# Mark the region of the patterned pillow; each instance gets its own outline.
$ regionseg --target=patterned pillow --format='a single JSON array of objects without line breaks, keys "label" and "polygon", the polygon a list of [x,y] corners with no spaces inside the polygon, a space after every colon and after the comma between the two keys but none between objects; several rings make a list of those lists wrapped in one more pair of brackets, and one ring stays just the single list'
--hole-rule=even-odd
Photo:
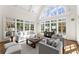
[{"label": "patterned pillow", "polygon": [[47,39],[47,43],[48,45],[52,45],[52,44],[54,40],[55,39]]},{"label": "patterned pillow", "polygon": [[60,41],[60,39],[57,39],[53,41],[52,44],[53,47],[57,47],[59,45]]}]

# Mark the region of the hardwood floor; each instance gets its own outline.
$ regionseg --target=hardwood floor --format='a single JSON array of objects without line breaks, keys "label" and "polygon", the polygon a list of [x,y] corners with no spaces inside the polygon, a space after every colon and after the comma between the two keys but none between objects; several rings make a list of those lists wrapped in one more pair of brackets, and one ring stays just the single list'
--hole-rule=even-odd
[{"label": "hardwood floor", "polygon": [[79,46],[76,41],[70,40],[66,40],[65,38],[64,43],[64,54],[73,54],[74,53],[79,54]]},{"label": "hardwood floor", "polygon": [[6,40],[2,39],[4,40],[0,40],[0,54],[4,54],[5,52],[4,44],[11,42],[9,41],[11,40]]},{"label": "hardwood floor", "polygon": [[[74,53],[79,54],[79,46],[76,41],[68,40],[65,39],[64,42],[64,54],[75,54],[72,52],[76,52]],[[6,43],[0,43],[0,54],[4,54],[5,52],[4,44]]]},{"label": "hardwood floor", "polygon": [[0,43],[0,54],[4,54],[5,52],[4,43]]}]

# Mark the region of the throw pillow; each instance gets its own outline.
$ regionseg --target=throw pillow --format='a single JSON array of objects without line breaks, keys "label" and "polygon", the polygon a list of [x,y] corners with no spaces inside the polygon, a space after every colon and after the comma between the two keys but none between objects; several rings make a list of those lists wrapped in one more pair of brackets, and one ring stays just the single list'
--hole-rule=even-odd
[{"label": "throw pillow", "polygon": [[52,44],[53,47],[57,47],[59,45],[60,39],[57,39],[53,41]]},{"label": "throw pillow", "polygon": [[47,43],[48,45],[52,45],[52,42],[55,41],[51,39],[47,39]]}]

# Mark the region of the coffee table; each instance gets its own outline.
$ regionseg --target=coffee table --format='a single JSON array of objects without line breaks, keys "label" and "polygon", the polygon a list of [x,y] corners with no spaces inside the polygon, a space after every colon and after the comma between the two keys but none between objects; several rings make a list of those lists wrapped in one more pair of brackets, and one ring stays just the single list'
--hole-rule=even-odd
[{"label": "coffee table", "polygon": [[[26,39],[26,44],[27,44],[32,47],[35,48],[37,43],[42,40],[39,38],[28,38],[30,39]],[[30,40],[31,44],[28,43]]]}]

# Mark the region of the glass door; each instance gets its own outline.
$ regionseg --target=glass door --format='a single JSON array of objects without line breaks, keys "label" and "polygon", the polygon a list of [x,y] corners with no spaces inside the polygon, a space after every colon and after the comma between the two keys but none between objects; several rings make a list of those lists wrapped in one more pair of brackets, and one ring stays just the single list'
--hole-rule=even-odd
[{"label": "glass door", "polygon": [[56,21],[52,20],[54,21],[51,21],[51,32],[53,32],[53,30],[56,34],[57,30],[57,25]]},{"label": "glass door", "polygon": [[21,20],[17,19],[17,31],[23,31],[23,20]]},{"label": "glass door", "polygon": [[50,31],[50,21],[46,21],[45,24],[45,31],[48,32]]},{"label": "glass door", "polygon": [[29,21],[25,21],[25,31],[29,31]]},{"label": "glass door", "polygon": [[34,24],[30,24],[30,30],[33,30],[34,32]]},{"label": "glass door", "polygon": [[64,22],[59,22],[58,25],[58,29],[59,33],[67,34],[66,33],[66,23]]},{"label": "glass door", "polygon": [[44,23],[45,22],[41,23],[41,33],[45,32],[44,31]]}]

